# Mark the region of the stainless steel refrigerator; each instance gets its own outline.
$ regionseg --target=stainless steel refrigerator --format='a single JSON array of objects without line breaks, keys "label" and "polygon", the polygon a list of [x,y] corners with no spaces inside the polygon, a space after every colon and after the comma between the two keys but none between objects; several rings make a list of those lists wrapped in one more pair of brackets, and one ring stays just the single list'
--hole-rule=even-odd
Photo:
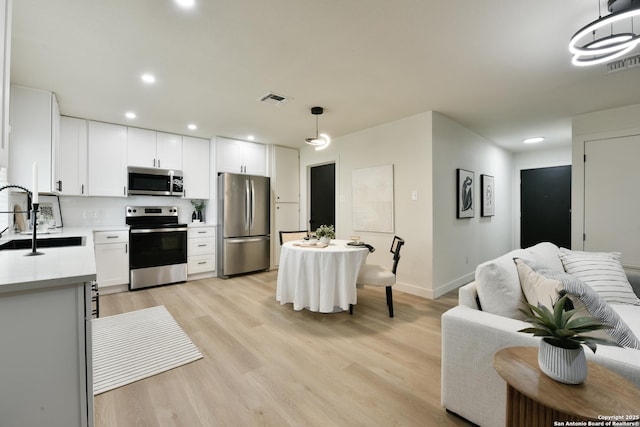
[{"label": "stainless steel refrigerator", "polygon": [[220,173],[218,177],[218,233],[217,266],[218,276],[224,278],[234,275],[268,269],[270,265],[270,181],[269,177],[224,173]]}]

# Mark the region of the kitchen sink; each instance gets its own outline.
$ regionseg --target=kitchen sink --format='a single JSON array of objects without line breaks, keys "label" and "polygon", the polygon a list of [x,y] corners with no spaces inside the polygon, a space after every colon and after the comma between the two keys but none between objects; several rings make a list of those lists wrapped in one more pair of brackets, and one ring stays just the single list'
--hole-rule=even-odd
[{"label": "kitchen sink", "polygon": [[[85,244],[86,238],[81,236],[75,236],[73,237],[66,237],[38,238],[36,239],[38,248],[62,247],[77,246],[84,246]],[[30,249],[32,246],[32,239],[15,239],[6,242],[0,246],[0,250],[21,249]]]}]

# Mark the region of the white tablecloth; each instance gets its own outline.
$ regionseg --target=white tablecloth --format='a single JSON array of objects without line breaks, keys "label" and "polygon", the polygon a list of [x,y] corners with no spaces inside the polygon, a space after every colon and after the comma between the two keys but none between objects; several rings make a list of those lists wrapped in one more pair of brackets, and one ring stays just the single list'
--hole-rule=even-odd
[{"label": "white tablecloth", "polygon": [[328,247],[321,248],[297,246],[299,241],[287,242],[282,246],[277,281],[276,299],[282,304],[293,303],[294,310],[300,310],[304,308],[317,312],[333,312],[339,309],[348,310],[350,304],[355,304],[357,299],[356,288],[356,280],[360,267],[364,263],[369,252],[366,247],[353,247],[347,245],[348,240],[332,240]]}]

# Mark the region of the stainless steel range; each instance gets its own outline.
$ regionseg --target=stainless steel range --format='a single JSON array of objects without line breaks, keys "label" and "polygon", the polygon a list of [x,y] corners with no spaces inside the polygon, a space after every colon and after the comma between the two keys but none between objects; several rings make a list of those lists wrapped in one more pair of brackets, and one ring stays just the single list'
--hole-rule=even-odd
[{"label": "stainless steel range", "polygon": [[126,224],[130,226],[130,290],[186,281],[187,275],[187,225],[178,223],[178,208],[174,206],[127,206],[126,211]]}]

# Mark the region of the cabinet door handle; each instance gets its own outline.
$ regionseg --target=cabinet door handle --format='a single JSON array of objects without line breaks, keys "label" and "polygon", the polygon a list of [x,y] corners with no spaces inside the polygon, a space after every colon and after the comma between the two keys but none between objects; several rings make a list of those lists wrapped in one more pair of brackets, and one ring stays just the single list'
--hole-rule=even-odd
[{"label": "cabinet door handle", "polygon": [[128,244],[125,244],[125,253],[128,253]]},{"label": "cabinet door handle", "polygon": [[156,160],[154,157],[153,162],[153,167],[156,167]]},{"label": "cabinet door handle", "polygon": [[63,181],[59,180],[55,183],[57,183],[57,191],[62,191],[62,182]]},{"label": "cabinet door handle", "polygon": [[160,160],[159,158],[157,164],[158,162],[158,168],[162,167],[161,166],[160,164]]},{"label": "cabinet door handle", "polygon": [[206,244],[199,244],[198,247],[205,247],[208,245]]},{"label": "cabinet door handle", "polygon": [[206,261],[202,261],[197,263],[200,265],[207,264],[207,262]]},{"label": "cabinet door handle", "polygon": [[201,234],[206,234],[206,231],[199,231],[196,233]]},{"label": "cabinet door handle", "polygon": [[105,237],[108,239],[112,239],[117,238],[120,236],[114,235],[110,235]]},{"label": "cabinet door handle", "polygon": [[84,195],[84,184],[82,184],[81,187],[81,194]]}]

